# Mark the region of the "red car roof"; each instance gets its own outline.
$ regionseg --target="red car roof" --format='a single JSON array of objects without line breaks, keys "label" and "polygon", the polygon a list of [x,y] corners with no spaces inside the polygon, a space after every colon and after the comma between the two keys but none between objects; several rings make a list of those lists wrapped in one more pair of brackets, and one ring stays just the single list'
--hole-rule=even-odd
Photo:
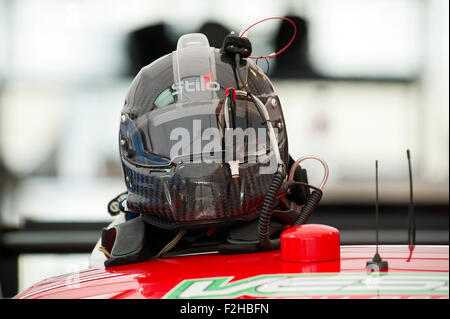
[{"label": "red car roof", "polygon": [[444,298],[449,299],[449,246],[416,246],[411,257],[407,246],[379,246],[380,257],[389,262],[389,271],[371,273],[366,270],[366,262],[372,258],[375,252],[375,246],[341,246],[341,259],[327,262],[307,263],[283,262],[280,258],[280,250],[274,251],[235,255],[205,254],[164,258],[140,263],[102,269],[92,269],[47,279],[18,294],[15,298],[103,298],[107,299],[140,298],[154,299],[167,298]]}]

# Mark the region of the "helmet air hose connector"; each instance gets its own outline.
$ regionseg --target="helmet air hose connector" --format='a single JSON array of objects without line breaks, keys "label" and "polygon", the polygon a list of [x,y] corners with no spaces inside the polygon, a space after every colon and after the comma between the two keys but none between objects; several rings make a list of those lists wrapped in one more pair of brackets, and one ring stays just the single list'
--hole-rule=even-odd
[{"label": "helmet air hose connector", "polygon": [[220,53],[227,55],[234,58],[236,54],[239,54],[241,58],[245,58],[249,57],[252,51],[252,47],[251,43],[247,37],[241,37],[234,33],[230,33],[230,34],[226,36],[224,40],[221,48]]}]

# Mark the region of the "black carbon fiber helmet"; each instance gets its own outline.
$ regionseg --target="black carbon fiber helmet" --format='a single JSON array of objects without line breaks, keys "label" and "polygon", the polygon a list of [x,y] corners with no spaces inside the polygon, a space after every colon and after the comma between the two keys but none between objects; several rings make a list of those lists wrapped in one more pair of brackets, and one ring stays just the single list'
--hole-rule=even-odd
[{"label": "black carbon fiber helmet", "polygon": [[[270,146],[265,122],[254,102],[242,90],[242,84],[237,78],[235,61],[220,53],[219,49],[210,47],[205,35],[196,33],[182,36],[178,41],[177,50],[160,58],[142,69],[134,79],[128,92],[122,112],[119,135],[120,153],[124,176],[128,192],[126,206],[129,211],[140,213],[145,221],[155,226],[168,229],[216,225],[254,219],[258,216],[273,175]],[[238,67],[248,90],[264,104],[272,124],[276,131],[279,153],[283,163],[288,161],[288,145],[284,119],[279,99],[268,77],[251,59],[242,59]],[[226,133],[230,131],[241,132],[230,139]]]}]

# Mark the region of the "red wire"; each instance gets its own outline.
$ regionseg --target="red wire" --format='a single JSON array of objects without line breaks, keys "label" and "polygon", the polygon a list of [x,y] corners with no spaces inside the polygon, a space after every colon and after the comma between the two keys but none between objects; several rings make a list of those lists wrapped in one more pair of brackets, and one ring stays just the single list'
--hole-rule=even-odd
[{"label": "red wire", "polygon": [[296,35],[297,29],[295,23],[291,20],[287,18],[283,17],[271,17],[259,21],[253,24],[243,31],[240,36],[241,37],[250,29],[254,26],[265,21],[273,19],[279,19],[284,20],[289,22],[293,25],[294,29],[294,33],[291,39],[287,45],[276,53],[266,56],[255,57],[249,56],[249,58],[255,59],[268,58],[272,58],[278,55],[284,51],[290,46],[294,39]]}]

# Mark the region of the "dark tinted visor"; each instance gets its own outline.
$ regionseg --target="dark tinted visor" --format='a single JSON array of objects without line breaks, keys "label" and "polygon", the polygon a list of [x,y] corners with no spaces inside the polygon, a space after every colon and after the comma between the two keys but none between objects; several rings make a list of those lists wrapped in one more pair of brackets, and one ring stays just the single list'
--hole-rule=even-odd
[{"label": "dark tinted visor", "polygon": [[265,125],[255,105],[245,97],[238,97],[234,104],[228,109],[223,100],[200,101],[171,104],[163,108],[154,110],[144,114],[133,121],[129,120],[122,128],[122,135],[121,139],[125,139],[128,147],[128,160],[139,165],[155,165],[173,162],[194,162],[205,161],[226,162],[233,160],[245,161],[249,157],[265,153],[267,142]]}]

